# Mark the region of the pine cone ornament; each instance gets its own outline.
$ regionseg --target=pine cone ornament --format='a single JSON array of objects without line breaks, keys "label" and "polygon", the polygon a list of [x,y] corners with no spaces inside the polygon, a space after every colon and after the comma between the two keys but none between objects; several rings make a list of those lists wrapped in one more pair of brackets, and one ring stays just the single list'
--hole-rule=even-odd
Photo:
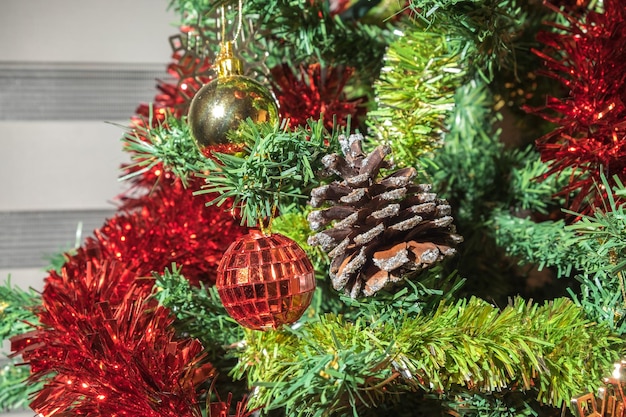
[{"label": "pine cone ornament", "polygon": [[362,134],[339,137],[344,156],[335,154],[324,157],[323,164],[330,173],[337,175],[343,179],[311,190],[311,207],[322,209],[311,212],[307,219],[312,230],[319,231],[330,223],[330,227],[310,237],[308,243],[314,246],[318,245],[331,256],[330,276],[335,289],[345,291],[353,298],[372,295],[380,290],[397,284],[410,274],[431,267],[444,258],[456,254],[455,246],[463,240],[456,232],[449,204],[432,193],[430,185],[413,183],[418,171],[411,167],[399,169],[382,179],[378,179],[380,169],[390,167],[385,158],[390,152],[390,147],[380,145],[367,156],[362,149]]}]

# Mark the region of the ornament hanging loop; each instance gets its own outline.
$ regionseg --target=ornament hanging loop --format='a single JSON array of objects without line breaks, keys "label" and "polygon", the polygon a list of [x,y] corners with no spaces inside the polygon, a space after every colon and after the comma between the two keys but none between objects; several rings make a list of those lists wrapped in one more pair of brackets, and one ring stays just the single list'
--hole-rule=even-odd
[{"label": "ornament hanging loop", "polygon": [[221,6],[221,43],[222,45],[227,42],[236,42],[240,35],[242,30],[243,22],[243,0],[238,0],[237,19],[237,27],[234,35],[231,41],[226,41],[226,11],[224,5]]}]

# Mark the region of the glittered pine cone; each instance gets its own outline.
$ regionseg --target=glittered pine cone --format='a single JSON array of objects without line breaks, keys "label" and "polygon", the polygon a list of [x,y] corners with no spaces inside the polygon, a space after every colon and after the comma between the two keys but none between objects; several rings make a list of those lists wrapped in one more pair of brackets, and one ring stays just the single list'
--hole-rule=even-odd
[{"label": "glittered pine cone", "polygon": [[310,245],[318,245],[331,256],[330,276],[335,289],[345,291],[353,298],[372,295],[382,289],[395,285],[411,274],[430,267],[443,259],[456,253],[454,247],[464,239],[456,233],[449,204],[432,193],[430,185],[413,183],[418,171],[411,167],[400,169],[381,179],[378,179],[380,168],[390,168],[385,158],[390,152],[389,146],[379,146],[367,156],[362,149],[362,135],[340,136],[343,156],[337,154],[329,155],[322,160],[326,169],[342,179],[312,190],[310,203],[312,207],[321,209],[309,213],[308,220],[311,229],[319,232],[308,239]]}]

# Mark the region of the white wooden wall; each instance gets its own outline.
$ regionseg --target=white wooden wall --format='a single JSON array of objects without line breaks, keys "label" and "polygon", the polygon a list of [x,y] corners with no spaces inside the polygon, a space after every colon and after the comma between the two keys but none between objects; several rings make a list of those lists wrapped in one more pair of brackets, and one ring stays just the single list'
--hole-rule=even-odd
[{"label": "white wooden wall", "polygon": [[[162,64],[164,74],[171,55],[168,37],[177,33],[177,16],[168,8],[170,0],[0,0],[0,64],[18,62],[46,65],[63,63],[116,64]],[[126,159],[121,150],[120,138],[123,132],[120,128],[100,121],[44,120],[5,120],[0,117],[0,213],[23,213],[31,211],[97,210],[112,209],[110,201],[122,188],[117,181],[117,168]],[[10,273],[12,283],[21,287],[41,289],[44,272],[38,268],[0,268],[0,281],[4,281]],[[0,416],[25,417],[34,415],[29,410]],[[137,102],[151,100],[151,96],[139,98]],[[111,121],[126,124],[128,119]],[[7,231],[0,230],[0,237]]]}]

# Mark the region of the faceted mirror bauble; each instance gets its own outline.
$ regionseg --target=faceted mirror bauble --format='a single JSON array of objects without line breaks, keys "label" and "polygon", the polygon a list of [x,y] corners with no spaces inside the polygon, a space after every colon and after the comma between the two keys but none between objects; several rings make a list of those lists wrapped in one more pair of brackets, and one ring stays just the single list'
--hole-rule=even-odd
[{"label": "faceted mirror bauble", "polygon": [[251,329],[260,330],[274,329],[284,324],[289,324],[298,320],[309,306],[316,286],[314,269],[304,250],[294,241],[280,234],[264,235],[252,229],[249,234],[238,239],[227,249],[218,267],[216,285],[221,300],[229,315],[241,325]]}]

